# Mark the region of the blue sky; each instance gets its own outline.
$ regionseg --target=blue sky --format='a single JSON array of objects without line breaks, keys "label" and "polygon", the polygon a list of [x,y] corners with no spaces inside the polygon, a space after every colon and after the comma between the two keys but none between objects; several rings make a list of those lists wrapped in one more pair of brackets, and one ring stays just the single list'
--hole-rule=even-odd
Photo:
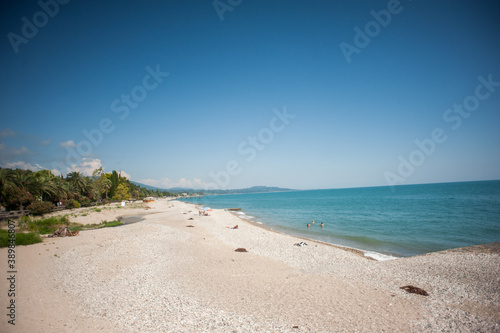
[{"label": "blue sky", "polygon": [[370,186],[493,179],[500,179],[500,7],[496,1],[250,1],[246,0],[196,1],[123,1],[119,2],[44,0],[37,2],[3,1],[1,5],[0,82],[0,166],[33,169],[45,168],[60,172],[80,171],[87,174],[102,165],[106,171],[119,170],[133,180],[161,187],[185,186],[198,188],[215,187],[239,188],[260,185],[303,189]]}]

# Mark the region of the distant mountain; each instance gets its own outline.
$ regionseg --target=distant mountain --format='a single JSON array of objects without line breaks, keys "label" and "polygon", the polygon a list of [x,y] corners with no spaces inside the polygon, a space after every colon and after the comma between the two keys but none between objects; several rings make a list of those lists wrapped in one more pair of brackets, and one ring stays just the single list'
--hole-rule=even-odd
[{"label": "distant mountain", "polygon": [[166,191],[174,193],[194,193],[215,194],[232,194],[255,193],[282,192],[294,191],[294,189],[275,187],[260,186],[256,186],[248,188],[238,189],[233,189],[221,190],[215,189],[211,190],[203,189],[196,189],[176,187],[172,188],[165,189],[143,184],[135,181],[130,181],[136,185],[147,189],[156,191],[157,189],[161,191]]},{"label": "distant mountain", "polygon": [[146,188],[144,189],[156,191],[156,190],[165,191],[169,191],[166,189],[164,189],[153,186],[148,185],[144,184],[134,181],[130,180],[130,182],[136,185],[141,187],[142,188]]},{"label": "distant mountain", "polygon": [[[294,191],[294,189],[284,188],[275,187],[259,186],[253,186],[255,187],[239,189],[216,190],[202,190],[203,193],[210,194],[234,194],[255,193],[262,193],[277,192],[281,192]],[[195,192],[200,192],[196,190],[195,190]]]}]

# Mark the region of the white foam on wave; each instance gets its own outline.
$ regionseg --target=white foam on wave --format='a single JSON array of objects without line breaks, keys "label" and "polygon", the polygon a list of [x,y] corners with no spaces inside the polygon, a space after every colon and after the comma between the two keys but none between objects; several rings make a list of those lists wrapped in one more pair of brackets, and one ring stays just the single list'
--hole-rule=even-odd
[{"label": "white foam on wave", "polygon": [[381,261],[394,260],[398,258],[396,257],[380,253],[368,251],[366,251],[365,253],[364,251],[364,256],[372,258],[378,261]]}]

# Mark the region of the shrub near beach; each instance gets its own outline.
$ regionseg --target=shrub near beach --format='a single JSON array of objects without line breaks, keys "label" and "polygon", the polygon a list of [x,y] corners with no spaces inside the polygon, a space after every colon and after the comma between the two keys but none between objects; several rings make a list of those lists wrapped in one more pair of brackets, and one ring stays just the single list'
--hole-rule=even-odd
[{"label": "shrub near beach", "polygon": [[52,203],[48,202],[39,201],[33,203],[26,208],[30,211],[30,214],[35,215],[41,215],[46,214],[51,212],[55,206]]},{"label": "shrub near beach", "polygon": [[50,170],[40,170],[35,172],[28,170],[0,168],[0,208],[8,211],[29,209],[32,214],[37,215],[48,213],[57,205],[58,209],[65,208],[71,209],[107,203],[110,198],[117,201],[126,200],[133,198],[138,199],[149,197],[177,196],[177,194],[165,191],[150,190],[135,184],[115,171],[104,173],[102,167],[93,171],[91,176],[76,172],[70,172],[65,177],[54,175]]},{"label": "shrub near beach", "polygon": [[[15,234],[15,245],[28,245],[43,242],[41,235],[51,235],[57,232],[61,228],[68,227],[73,231],[77,231],[113,227],[123,225],[123,223],[117,220],[111,221],[102,221],[101,223],[84,225],[79,223],[71,223],[67,215],[47,218],[32,218],[24,215],[17,220],[18,230]],[[8,231],[0,228],[0,248],[9,246],[9,238]]]},{"label": "shrub near beach", "polygon": [[[42,242],[41,238],[38,234],[34,233],[16,233],[15,236],[15,244],[18,245],[27,245],[34,244]],[[0,229],[0,248],[9,246],[9,235],[7,230]]]},{"label": "shrub near beach", "polygon": [[55,232],[59,227],[65,226],[69,226],[69,220],[67,216],[56,216],[58,217],[53,217],[42,219],[32,219],[27,222],[26,226],[29,231],[34,232],[41,234],[51,234]]}]

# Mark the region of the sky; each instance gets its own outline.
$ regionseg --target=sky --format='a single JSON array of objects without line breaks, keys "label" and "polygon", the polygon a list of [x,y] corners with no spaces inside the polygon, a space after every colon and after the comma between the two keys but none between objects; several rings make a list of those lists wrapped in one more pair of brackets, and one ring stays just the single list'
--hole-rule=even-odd
[{"label": "sky", "polygon": [[128,179],[163,188],[180,186],[194,188],[241,188],[255,186],[275,186],[299,189],[336,188],[500,179],[500,4],[496,1],[318,1],[217,0],[213,1],[107,1],[59,0],[23,1],[7,0],[0,3],[0,166],[33,170],[48,169],[59,175],[74,171],[89,174],[101,165],[106,172],[121,171]]}]

